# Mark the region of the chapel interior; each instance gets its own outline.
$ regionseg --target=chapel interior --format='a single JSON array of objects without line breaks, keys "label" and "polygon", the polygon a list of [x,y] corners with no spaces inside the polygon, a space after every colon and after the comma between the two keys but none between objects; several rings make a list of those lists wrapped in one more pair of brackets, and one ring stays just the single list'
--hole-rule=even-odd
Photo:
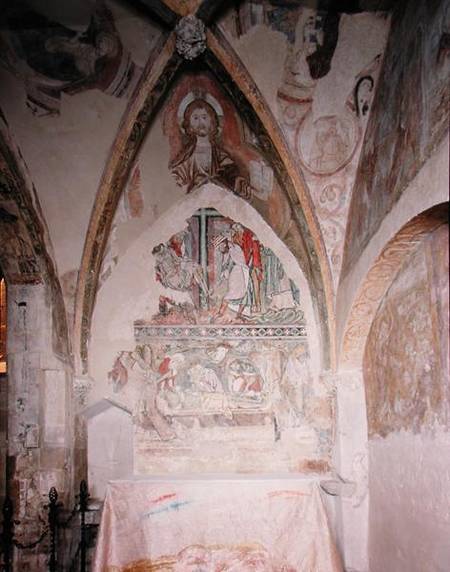
[{"label": "chapel interior", "polygon": [[[85,570],[112,572],[180,571],[447,572],[450,568],[449,159],[450,0],[10,0],[0,8],[0,504],[12,507],[14,541],[7,567],[7,509],[0,514],[0,570],[29,572],[49,570],[48,495],[53,486],[68,519],[83,480],[88,484],[92,531]],[[140,516],[139,527],[162,540],[141,547],[122,522],[132,523],[143,494],[140,489],[198,495],[206,507],[225,497],[234,519],[207,526],[193,505],[169,500]],[[80,570],[76,525],[68,524],[57,538],[58,571]],[[266,512],[308,501],[317,503],[289,526]],[[252,504],[258,487],[265,491],[264,503]]]}]

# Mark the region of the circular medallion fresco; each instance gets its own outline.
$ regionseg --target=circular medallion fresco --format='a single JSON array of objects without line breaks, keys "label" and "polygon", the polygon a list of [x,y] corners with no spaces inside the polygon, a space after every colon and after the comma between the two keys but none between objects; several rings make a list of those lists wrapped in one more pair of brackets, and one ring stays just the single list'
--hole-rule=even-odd
[{"label": "circular medallion fresco", "polygon": [[297,152],[302,163],[312,173],[320,175],[331,175],[346,165],[353,156],[359,137],[359,128],[357,123],[350,112],[345,112],[340,115],[328,115],[319,117],[314,120],[310,111],[300,124],[296,134],[296,144]]}]

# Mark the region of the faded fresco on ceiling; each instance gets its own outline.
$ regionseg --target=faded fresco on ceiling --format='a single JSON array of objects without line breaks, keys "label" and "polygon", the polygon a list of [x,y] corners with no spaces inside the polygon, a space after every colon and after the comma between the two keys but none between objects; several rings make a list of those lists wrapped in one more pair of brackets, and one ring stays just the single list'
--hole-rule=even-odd
[{"label": "faded fresco on ceiling", "polygon": [[[346,81],[348,92],[333,91],[329,78],[330,72],[339,84],[338,68],[347,65],[342,61],[343,53],[339,46],[351,42],[347,34],[352,32],[346,25],[348,18],[335,12],[318,11],[295,3],[281,3],[265,0],[260,2],[246,1],[229,10],[220,25],[231,39],[244,36],[257,26],[262,26],[280,33],[285,40],[286,52],[281,80],[277,90],[275,111],[291,150],[301,166],[312,197],[321,226],[334,280],[337,285],[342,262],[347,217],[360,148],[371,106],[377,80],[387,24],[381,15],[367,14],[360,21],[370,35],[379,34],[379,50],[370,49],[370,55],[361,56],[359,68],[355,63],[354,53],[348,55],[354,72],[353,82]],[[322,90],[324,81],[327,86],[326,97]],[[376,33],[370,23],[370,19],[376,24]],[[375,45],[372,36],[369,43]]]},{"label": "faded fresco on ceiling", "polygon": [[170,152],[168,167],[176,184],[189,194],[209,181],[224,188],[246,200],[257,210],[280,236],[284,237],[288,231],[291,217],[291,210],[284,192],[282,192],[271,167],[258,150],[258,142],[248,126],[242,122],[238,114],[228,98],[224,96],[216,82],[208,74],[186,74],[177,84],[164,111],[164,131],[169,140]]},{"label": "faded fresco on ceiling", "polygon": [[89,26],[83,31],[74,30],[61,23],[53,21],[23,4],[10,5],[3,16],[5,23],[0,35],[1,56],[0,64],[24,82],[27,97],[26,104],[34,115],[59,115],[61,94],[73,95],[91,89],[97,89],[116,97],[125,97],[129,95],[137,80],[141,70],[132,60],[130,54],[124,49],[111,12],[103,2],[95,2]]},{"label": "faded fresco on ceiling", "polygon": [[[361,66],[350,89],[342,101],[336,100],[332,107],[318,113],[314,103],[320,80],[329,74],[339,37],[339,15],[320,12],[307,8],[298,9],[290,12],[291,27],[288,36],[287,52],[282,80],[277,92],[278,116],[290,146],[302,166],[316,209],[324,237],[334,279],[338,280],[342,259],[347,215],[357,157],[357,150],[368,117],[380,60],[379,56]],[[272,27],[276,25],[272,20]]]},{"label": "faded fresco on ceiling", "polygon": [[397,201],[406,187],[448,131],[449,98],[450,6],[448,2],[437,3],[432,7],[429,2],[422,0],[406,6],[405,15],[400,19],[394,15],[381,81],[377,91],[377,100],[368,124],[349,215],[349,224],[347,229],[345,262],[343,272],[348,273],[379,226],[381,222]]},{"label": "faded fresco on ceiling", "polygon": [[[293,39],[288,43],[282,83],[278,91],[278,101],[282,123],[285,128],[298,130],[300,124],[306,113],[311,110],[311,106],[318,80],[326,75],[330,71],[331,61],[338,41],[339,15],[323,13],[304,8],[295,12],[296,20]],[[302,134],[302,139],[309,138],[311,134],[307,131]],[[314,171],[314,155],[310,160],[310,168]],[[320,124],[315,130],[319,132],[324,130]],[[323,169],[318,165],[318,171],[322,173]],[[340,122],[335,118],[335,126]]]},{"label": "faded fresco on ceiling", "polygon": [[368,412],[369,434],[385,436],[393,431],[408,430],[419,432],[440,425],[448,427],[450,416],[450,394],[448,380],[448,328],[448,308],[449,300],[448,277],[448,225],[444,225],[430,235],[407,261],[394,281],[379,309],[369,334],[364,357],[364,371]]}]

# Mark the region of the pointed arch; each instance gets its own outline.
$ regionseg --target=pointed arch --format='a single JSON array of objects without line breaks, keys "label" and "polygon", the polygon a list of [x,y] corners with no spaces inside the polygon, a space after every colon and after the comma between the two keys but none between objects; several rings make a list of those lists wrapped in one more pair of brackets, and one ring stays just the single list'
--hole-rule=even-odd
[{"label": "pointed arch", "polygon": [[[219,32],[207,32],[208,48],[201,59],[219,80],[222,86],[245,119],[254,129],[263,150],[289,200],[296,223],[304,240],[303,250],[305,254],[301,264],[315,294],[317,321],[322,325],[323,359],[324,367],[334,366],[334,316],[331,274],[319,226],[315,216],[310,195],[277,123],[266,102],[236,54]],[[161,41],[149,59],[138,86],[128,106],[118,131],[103,173],[92,212],[84,248],[78,281],[75,311],[74,340],[77,365],[82,372],[87,372],[88,344],[100,269],[116,207],[134,160],[139,152],[149,125],[155,116],[160,102],[176,74],[181,72],[184,63],[175,51],[175,38],[173,33]]]},{"label": "pointed arch", "polygon": [[406,223],[385,246],[371,267],[361,284],[351,308],[344,332],[339,361],[339,367],[349,369],[361,367],[366,343],[372,324],[380,304],[398,272],[407,258],[430,233],[443,224],[448,223],[448,202],[435,206],[419,214]]},{"label": "pointed arch", "polygon": [[49,296],[52,302],[53,346],[56,355],[66,361],[71,355],[65,308],[62,292],[56,269],[51,242],[35,188],[29,176],[27,168],[20,151],[12,139],[6,119],[0,109],[0,264],[7,284],[45,284],[49,291]]},{"label": "pointed arch", "polygon": [[101,265],[117,204],[135,158],[139,151],[149,124],[154,115],[162,96],[181,63],[181,59],[175,54],[175,37],[173,33],[169,36],[163,36],[154,49],[143,71],[141,78],[124,114],[107,160],[98,189],[91,215],[85,241],[76,290],[74,326],[74,349],[76,370],[87,372],[88,344],[91,322]]}]

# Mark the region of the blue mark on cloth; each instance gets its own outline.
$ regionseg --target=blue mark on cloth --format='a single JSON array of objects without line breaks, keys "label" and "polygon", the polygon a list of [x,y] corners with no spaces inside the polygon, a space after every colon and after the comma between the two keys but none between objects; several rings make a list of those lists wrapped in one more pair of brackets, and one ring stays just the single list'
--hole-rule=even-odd
[{"label": "blue mark on cloth", "polygon": [[178,511],[182,507],[190,504],[190,501],[173,501],[168,504],[156,508],[150,511],[143,514],[141,518],[148,518],[155,515],[168,512],[174,511]]}]

